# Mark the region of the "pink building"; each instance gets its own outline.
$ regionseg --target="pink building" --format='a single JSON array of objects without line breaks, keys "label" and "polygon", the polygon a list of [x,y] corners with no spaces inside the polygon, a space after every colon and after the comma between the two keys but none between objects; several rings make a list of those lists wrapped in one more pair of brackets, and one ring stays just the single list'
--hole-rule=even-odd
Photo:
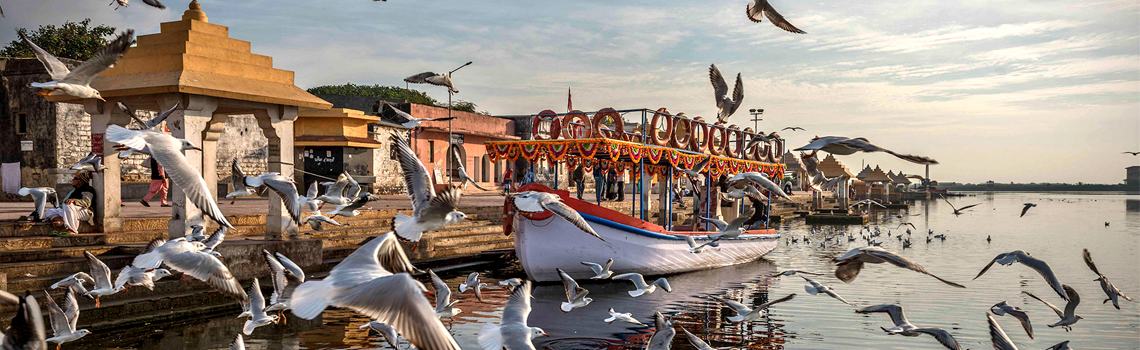
[{"label": "pink building", "polygon": [[[451,116],[455,118],[451,123],[451,139],[459,146],[458,150],[464,162],[464,166],[469,175],[485,187],[489,185],[501,184],[506,161],[492,163],[486,152],[484,144],[489,141],[516,140],[521,139],[515,135],[516,126],[513,120],[460,111],[451,111]],[[446,182],[448,171],[454,171],[455,166],[449,163],[448,148],[448,121],[425,122],[412,133],[412,147],[437,184]],[[448,109],[439,107],[410,103],[399,103],[396,107],[418,118],[443,118],[448,116]]]}]

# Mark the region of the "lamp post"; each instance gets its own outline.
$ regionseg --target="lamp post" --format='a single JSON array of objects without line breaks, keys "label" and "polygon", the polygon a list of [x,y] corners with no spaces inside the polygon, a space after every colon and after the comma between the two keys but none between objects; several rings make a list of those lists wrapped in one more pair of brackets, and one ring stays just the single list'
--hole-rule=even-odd
[{"label": "lamp post", "polygon": [[761,117],[764,112],[764,109],[749,109],[749,113],[753,118],[750,120],[754,122],[754,132],[759,132],[758,127],[758,122],[763,120],[762,119]]},{"label": "lamp post", "polygon": [[[455,147],[453,144],[452,127],[452,94],[453,96],[452,89],[448,86],[448,95],[449,99],[448,104],[448,138],[449,146],[446,152],[451,153],[450,147]],[[473,61],[470,61],[452,70],[448,74],[448,78],[455,72],[473,63]],[[447,172],[449,184],[453,181],[453,176],[450,165]],[[451,160],[452,157],[448,156],[447,159]],[[466,160],[458,160],[462,162]]]}]

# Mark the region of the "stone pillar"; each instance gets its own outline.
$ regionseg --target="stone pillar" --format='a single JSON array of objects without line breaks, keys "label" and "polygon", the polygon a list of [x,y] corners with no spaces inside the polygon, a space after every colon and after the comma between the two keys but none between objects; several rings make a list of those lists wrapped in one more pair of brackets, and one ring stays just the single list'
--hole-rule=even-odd
[{"label": "stone pillar", "polygon": [[[277,172],[290,177],[294,175],[294,139],[293,122],[297,115],[297,107],[276,105],[266,109],[260,109],[253,111],[268,141],[268,155],[267,172]],[[266,230],[264,238],[268,240],[283,240],[287,238],[296,238],[298,228],[291,220],[279,196],[274,191],[269,191],[269,208],[266,220]]]},{"label": "stone pillar", "polygon": [[114,104],[95,100],[84,100],[85,111],[91,115],[91,127],[93,150],[97,152],[98,145],[102,145],[102,151],[103,163],[106,168],[103,172],[93,174],[91,186],[95,188],[95,194],[97,199],[92,208],[95,225],[100,232],[123,232],[123,219],[121,215],[121,173],[120,160],[113,144],[105,141],[105,133],[108,126],[112,124],[123,126],[128,124],[131,120],[129,116],[117,108],[113,108]]},{"label": "stone pillar", "polygon": [[[208,168],[204,166],[204,161],[208,159],[213,160],[216,156],[216,146],[211,148],[208,144],[216,145],[216,135],[211,142],[207,133],[214,128],[214,113],[217,108],[217,100],[211,97],[201,96],[189,96],[184,103],[184,107],[171,113],[166,121],[173,137],[185,139],[204,150],[200,152],[194,150],[184,151],[185,156],[190,165],[202,174],[210,193],[216,192],[216,174],[213,163]],[[172,205],[172,215],[168,225],[168,231],[170,238],[177,238],[182,237],[189,233],[192,225],[201,225],[205,227],[207,219],[202,213],[201,209],[188,202],[184,193],[177,185],[172,183],[169,195]],[[181,95],[171,95],[159,101],[159,109],[164,110],[170,108],[181,99]]]}]

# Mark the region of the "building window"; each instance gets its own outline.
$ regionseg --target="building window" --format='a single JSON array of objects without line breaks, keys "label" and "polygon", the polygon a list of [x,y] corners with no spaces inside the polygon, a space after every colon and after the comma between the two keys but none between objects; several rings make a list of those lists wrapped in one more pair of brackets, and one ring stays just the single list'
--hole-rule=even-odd
[{"label": "building window", "polygon": [[15,118],[16,124],[15,128],[18,135],[22,135],[27,134],[27,125],[28,127],[27,117],[26,113],[17,113]]},{"label": "building window", "polygon": [[429,162],[433,163],[435,162],[435,158],[434,151],[435,150],[434,145],[435,142],[429,139],[428,144]]}]

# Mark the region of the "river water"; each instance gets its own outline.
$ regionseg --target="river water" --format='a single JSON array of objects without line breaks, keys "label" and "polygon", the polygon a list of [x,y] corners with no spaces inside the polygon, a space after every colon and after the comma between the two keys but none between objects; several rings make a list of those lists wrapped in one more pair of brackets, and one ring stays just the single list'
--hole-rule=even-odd
[{"label": "river water", "polygon": [[[896,237],[881,236],[882,247],[910,258],[940,277],[966,285],[967,289],[954,288],[921,274],[884,264],[867,265],[857,279],[848,284],[834,278],[831,259],[866,243],[861,239],[849,243],[846,238],[824,242],[845,232],[858,235],[859,226],[807,226],[797,219],[781,227],[781,245],[762,260],[732,267],[668,276],[674,290],[631,299],[625,292],[631,288],[627,282],[592,283],[579,280],[595,300],[589,306],[563,314],[557,307],[564,295],[561,285],[536,286],[530,324],[542,328],[551,336],[535,339],[539,349],[642,349],[651,332],[649,328],[603,322],[610,307],[651,324],[653,310],[673,316],[676,326],[685,328],[717,347],[760,349],[943,349],[932,337],[890,336],[879,328],[892,326],[886,314],[854,314],[854,308],[886,303],[902,304],[910,321],[919,327],[941,327],[952,333],[964,348],[985,349],[991,348],[985,314],[991,305],[1004,301],[1028,311],[1037,339],[1030,339],[1016,320],[1009,316],[996,318],[1013,341],[1021,349],[1042,349],[1068,339],[1078,349],[1140,349],[1140,303],[1121,300],[1121,311],[1100,302],[1105,299],[1094,274],[1082,261],[1082,248],[1089,249],[1101,272],[1126,294],[1140,297],[1140,197],[1117,194],[1054,193],[982,193],[949,199],[955,206],[982,203],[960,216],[954,216],[950,207],[943,201],[917,202],[911,209],[873,212],[871,226],[898,233],[901,221],[915,224],[911,248],[903,249]],[[313,322],[290,317],[289,324],[260,328],[245,340],[249,349],[361,349],[388,348],[380,337],[356,328],[369,320],[346,310],[330,310]],[[241,322],[230,315],[160,324],[89,337],[71,348],[172,349],[224,349],[241,328]],[[974,276],[997,254],[1021,249],[1049,263],[1061,282],[1072,286],[1082,298],[1076,313],[1084,317],[1070,332],[1046,326],[1059,320],[1046,306],[1020,293],[1027,290],[1063,308],[1064,303],[1033,270],[1019,264],[1007,267],[996,265],[975,281]],[[490,290],[479,303],[470,293],[458,296],[463,313],[445,322],[464,349],[478,349],[476,334],[483,323],[496,322],[507,297],[506,290]],[[768,317],[738,325],[725,320],[733,312],[708,300],[709,295],[730,296],[751,305],[794,293],[797,298],[771,307]],[[804,292],[804,281],[797,277],[770,278],[776,270],[798,269],[824,273],[814,279],[832,287],[854,307],[822,295],[812,296]],[[482,271],[487,282],[524,275],[517,265]],[[471,270],[441,274],[454,288]],[[672,345],[676,349],[692,349],[680,332]],[[1038,203],[1025,217],[1018,217],[1025,202]],[[927,243],[928,229],[948,238]],[[790,245],[790,237],[801,241]]]}]

